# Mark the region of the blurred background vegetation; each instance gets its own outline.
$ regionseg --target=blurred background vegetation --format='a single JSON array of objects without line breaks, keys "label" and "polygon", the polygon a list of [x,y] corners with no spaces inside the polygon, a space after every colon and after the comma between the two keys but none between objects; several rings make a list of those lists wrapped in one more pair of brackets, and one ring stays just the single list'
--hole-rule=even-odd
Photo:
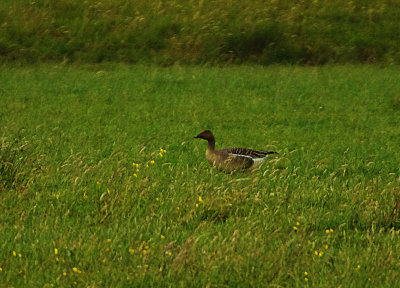
[{"label": "blurred background vegetation", "polygon": [[223,0],[175,0],[167,1],[129,0],[105,0],[101,1],[87,0],[1,0],[0,5],[0,62],[18,61],[32,63],[47,61],[56,61],[92,63],[106,61],[133,63],[141,62],[168,65],[174,64],[223,63],[255,63],[259,64],[292,63],[316,65],[327,63],[400,63],[400,1],[396,0],[300,0],[296,1],[282,0],[259,0],[245,1]]}]

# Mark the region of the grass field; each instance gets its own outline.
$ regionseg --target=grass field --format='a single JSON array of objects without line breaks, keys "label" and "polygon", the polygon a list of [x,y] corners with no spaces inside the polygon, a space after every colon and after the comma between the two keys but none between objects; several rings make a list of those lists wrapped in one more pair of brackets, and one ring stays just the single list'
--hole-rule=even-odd
[{"label": "grass field", "polygon": [[[400,285],[400,210],[399,165],[400,67],[381,68],[377,66],[275,67],[242,66],[221,68],[128,66],[112,64],[89,66],[66,66],[49,64],[26,67],[0,66],[0,135],[1,139],[0,196],[0,287],[143,287],[154,286],[191,287],[249,287],[253,286],[292,287],[393,287]],[[209,166],[205,159],[206,142],[192,138],[203,129],[211,129],[216,136],[218,148],[238,146],[279,151],[279,156],[264,164],[260,170],[230,175],[219,172]]]}]

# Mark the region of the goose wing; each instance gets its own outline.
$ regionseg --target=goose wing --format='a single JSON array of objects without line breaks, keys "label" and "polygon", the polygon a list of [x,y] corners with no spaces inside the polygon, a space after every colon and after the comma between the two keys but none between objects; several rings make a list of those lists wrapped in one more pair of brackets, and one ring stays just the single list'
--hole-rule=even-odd
[{"label": "goose wing", "polygon": [[252,159],[263,158],[270,154],[277,154],[277,152],[271,151],[263,151],[250,149],[246,148],[242,148],[236,147],[237,148],[233,148],[223,149],[225,150],[230,154],[231,154],[243,157],[248,157]]},{"label": "goose wing", "polygon": [[234,169],[246,169],[250,167],[254,164],[254,159],[251,157],[247,155],[236,154],[232,153],[228,153],[228,156],[226,160],[225,159],[225,164]]}]

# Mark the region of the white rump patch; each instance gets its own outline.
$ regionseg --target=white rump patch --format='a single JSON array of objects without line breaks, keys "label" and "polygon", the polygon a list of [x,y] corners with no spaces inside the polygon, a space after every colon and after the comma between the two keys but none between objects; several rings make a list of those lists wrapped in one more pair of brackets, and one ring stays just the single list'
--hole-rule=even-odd
[{"label": "white rump patch", "polygon": [[254,162],[253,167],[257,167],[261,165],[265,160],[267,157],[263,158],[259,158],[253,159]]}]

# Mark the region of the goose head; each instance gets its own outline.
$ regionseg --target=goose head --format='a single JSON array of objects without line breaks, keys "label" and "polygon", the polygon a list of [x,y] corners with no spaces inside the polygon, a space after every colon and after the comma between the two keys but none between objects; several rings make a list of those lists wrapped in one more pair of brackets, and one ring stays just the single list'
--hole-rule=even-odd
[{"label": "goose head", "polygon": [[211,131],[209,130],[204,130],[196,136],[193,138],[204,139],[208,141],[212,140],[213,138],[214,140],[214,137]]}]

